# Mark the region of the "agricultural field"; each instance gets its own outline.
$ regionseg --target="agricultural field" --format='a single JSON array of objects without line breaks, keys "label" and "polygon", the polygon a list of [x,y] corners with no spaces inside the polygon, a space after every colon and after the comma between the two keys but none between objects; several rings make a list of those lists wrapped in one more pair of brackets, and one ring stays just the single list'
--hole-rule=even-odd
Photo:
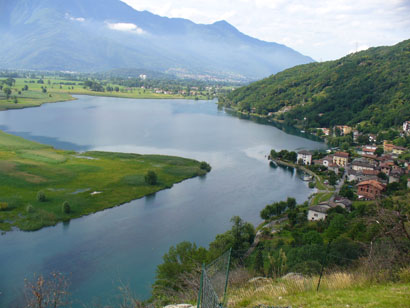
[{"label": "agricultural field", "polygon": [[[194,160],[168,156],[96,152],[77,153],[72,151],[57,150],[49,146],[29,141],[0,131],[0,230],[8,231],[14,228],[22,230],[36,230],[44,227],[116,206],[170,187],[176,183],[192,177],[206,174],[209,169],[209,165]],[[147,171],[153,171],[157,177],[157,181],[151,182],[146,180]]]},{"label": "agricultural field", "polygon": [[[104,83],[105,86],[104,91],[97,91],[93,90],[89,87],[85,86],[84,81],[62,79],[49,77],[44,79],[18,78],[12,79],[15,81],[11,86],[4,83],[0,79],[0,110],[12,109],[16,109],[39,106],[44,103],[58,102],[72,100],[76,99],[71,95],[86,95],[114,97],[141,99],[206,99],[207,97],[202,95],[196,96],[185,96],[178,94],[173,94],[155,93],[155,89],[144,89],[133,87],[127,87],[107,82]],[[3,89],[9,88],[11,91],[8,96]],[[107,88],[113,91],[106,91]]]}]

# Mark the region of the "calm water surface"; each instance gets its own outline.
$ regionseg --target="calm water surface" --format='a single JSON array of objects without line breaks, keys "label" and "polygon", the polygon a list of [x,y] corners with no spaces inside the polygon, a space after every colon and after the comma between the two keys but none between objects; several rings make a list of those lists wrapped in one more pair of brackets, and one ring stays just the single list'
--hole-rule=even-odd
[{"label": "calm water surface", "polygon": [[0,237],[0,307],[14,307],[21,295],[24,278],[32,277],[33,273],[47,273],[53,270],[69,273],[76,307],[93,302],[104,303],[115,300],[120,282],[130,285],[134,291],[143,298],[149,297],[151,285],[155,276],[155,268],[171,245],[187,240],[205,246],[219,233],[226,231],[230,226],[229,219],[236,214],[253,223],[260,223],[259,212],[266,204],[293,196],[300,202],[306,200],[311,191],[293,170],[269,167],[266,156],[272,148],[279,150],[317,149],[324,148],[324,144],[290,135],[273,127],[235,118],[218,109],[214,101],[160,100],[136,100],[80,96],[78,101],[44,105],[37,108],[0,112],[0,129],[33,140],[52,145],[58,148],[81,151],[96,150],[174,155],[208,161],[214,169],[205,177],[190,179],[149,197],[140,199],[118,207],[35,232],[10,232]]}]

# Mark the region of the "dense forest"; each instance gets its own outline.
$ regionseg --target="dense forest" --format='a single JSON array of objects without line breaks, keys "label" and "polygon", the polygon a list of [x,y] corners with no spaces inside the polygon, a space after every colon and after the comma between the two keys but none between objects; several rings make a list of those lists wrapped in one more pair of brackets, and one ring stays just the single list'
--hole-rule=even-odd
[{"label": "dense forest", "polygon": [[359,123],[363,126],[372,128],[375,133],[393,126],[397,126],[410,118],[410,39],[393,46],[372,48],[365,51],[357,52],[344,57],[339,60],[301,65],[291,68],[245,87],[240,88],[219,99],[220,103],[227,107],[233,107],[242,112],[250,112],[262,115],[274,113],[276,120],[284,120],[286,124],[307,128],[330,127],[337,125],[345,125],[354,126]]}]

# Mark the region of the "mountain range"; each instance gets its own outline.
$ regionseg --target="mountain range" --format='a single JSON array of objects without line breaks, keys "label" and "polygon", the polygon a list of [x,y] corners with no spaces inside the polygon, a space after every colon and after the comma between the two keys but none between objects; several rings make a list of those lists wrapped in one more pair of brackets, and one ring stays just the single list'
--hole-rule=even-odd
[{"label": "mountain range", "polygon": [[63,70],[85,72],[94,72],[120,68],[131,68],[146,69],[169,73],[181,76],[214,77],[241,80],[256,80],[293,66],[314,61],[309,57],[305,56],[283,45],[263,41],[247,36],[225,21],[221,21],[210,24],[197,24],[186,19],[161,17],[146,11],[138,11],[118,0],[0,0],[0,68],[9,69]]}]

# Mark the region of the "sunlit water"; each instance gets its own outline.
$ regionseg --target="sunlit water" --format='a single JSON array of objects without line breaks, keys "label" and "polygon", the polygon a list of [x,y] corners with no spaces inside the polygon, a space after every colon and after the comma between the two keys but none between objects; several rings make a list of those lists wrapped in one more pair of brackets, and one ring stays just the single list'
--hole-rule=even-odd
[{"label": "sunlit water", "polygon": [[121,283],[127,284],[142,298],[149,298],[151,285],[155,276],[155,269],[170,246],[186,240],[205,246],[219,233],[226,231],[230,226],[230,217],[237,215],[255,224],[260,222],[259,212],[267,204],[292,196],[302,203],[312,192],[294,170],[269,167],[266,156],[272,148],[279,150],[316,149],[325,148],[324,144],[287,134],[273,126],[263,125],[233,117],[218,109],[214,101],[160,100],[137,100],[80,96],[78,101],[44,105],[37,108],[0,112],[0,128],[8,132],[60,148],[80,151],[95,150],[176,155],[206,161],[214,168],[206,177],[190,179],[149,197],[140,199],[112,209],[34,232],[10,232],[0,237],[0,307],[13,307],[21,296],[25,278],[30,278],[35,273],[46,273],[55,270],[70,274],[75,307],[95,302],[104,304],[114,300]]}]

